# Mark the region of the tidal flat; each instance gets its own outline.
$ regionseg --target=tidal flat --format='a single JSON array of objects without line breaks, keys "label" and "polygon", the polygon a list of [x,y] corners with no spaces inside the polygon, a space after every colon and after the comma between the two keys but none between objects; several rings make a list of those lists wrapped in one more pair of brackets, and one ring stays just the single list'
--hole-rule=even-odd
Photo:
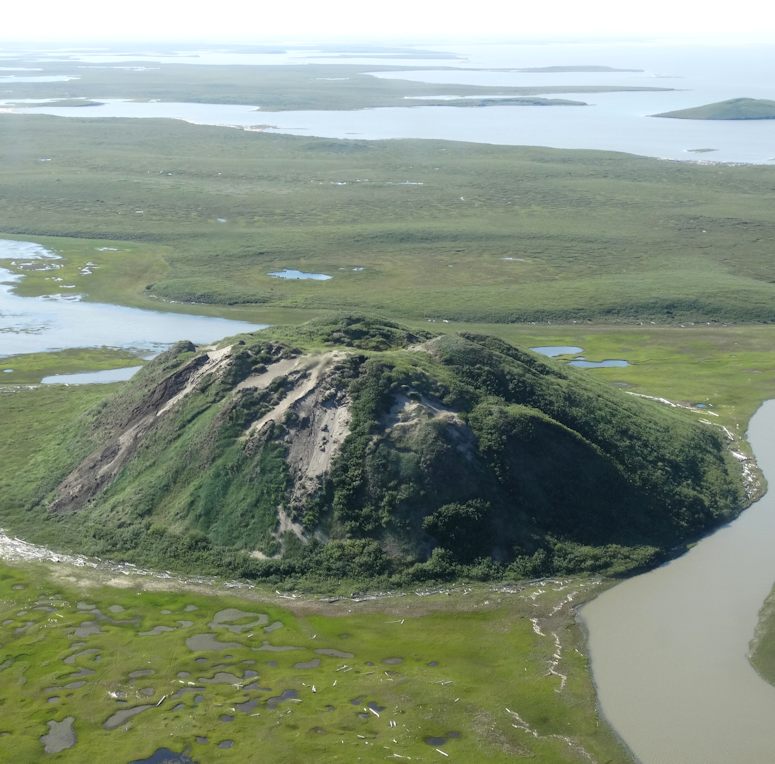
[{"label": "tidal flat", "polygon": [[601,580],[589,578],[545,580],[512,587],[474,585],[373,597],[316,598],[254,590],[227,591],[218,586],[211,593],[183,580],[122,576],[60,564],[0,564],[0,633],[4,649],[0,672],[5,694],[0,761],[43,761],[55,747],[59,762],[92,760],[143,761],[162,748],[197,761],[247,761],[258,751],[271,761],[380,761],[392,756],[418,759],[445,754],[451,759],[506,761],[525,755],[538,762],[574,762],[582,758],[623,762],[630,759],[598,716],[580,633],[573,619],[574,607],[600,589]]}]

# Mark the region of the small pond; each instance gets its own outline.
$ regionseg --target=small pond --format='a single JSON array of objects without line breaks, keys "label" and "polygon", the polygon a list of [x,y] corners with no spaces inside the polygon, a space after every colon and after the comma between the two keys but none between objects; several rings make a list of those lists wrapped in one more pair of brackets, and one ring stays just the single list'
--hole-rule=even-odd
[{"label": "small pond", "polygon": [[576,355],[583,352],[583,348],[575,346],[536,346],[529,349],[544,356],[555,357],[565,355]]},{"label": "small pond", "polygon": [[41,381],[44,384],[65,384],[69,385],[90,384],[104,384],[130,380],[143,366],[132,366],[106,370],[90,372],[67,374],[60,374],[43,377]]},{"label": "small pond", "polygon": [[267,275],[277,278],[289,280],[312,280],[323,281],[330,280],[332,276],[320,273],[311,273],[293,269],[285,269],[281,271],[271,272]]},{"label": "small pond", "polygon": [[[626,367],[631,364],[623,359],[607,359],[600,361],[591,361],[581,356],[566,362],[571,366],[579,368],[600,368]],[[583,348],[576,346],[536,346],[529,349],[544,356],[553,357],[567,356],[570,355],[576,356],[583,352]]]},{"label": "small pond", "polygon": [[580,368],[601,368],[626,367],[630,365],[628,361],[621,359],[608,359],[600,361],[592,361],[582,358],[578,358],[569,362],[568,365]]}]

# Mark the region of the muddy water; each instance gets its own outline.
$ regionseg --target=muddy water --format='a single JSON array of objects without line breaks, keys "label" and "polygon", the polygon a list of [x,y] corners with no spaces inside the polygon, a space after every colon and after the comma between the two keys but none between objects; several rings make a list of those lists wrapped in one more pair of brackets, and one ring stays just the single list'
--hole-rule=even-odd
[{"label": "muddy water", "polygon": [[[775,761],[775,690],[755,673],[746,657],[756,624],[758,612],[775,579],[775,491],[769,492],[735,521],[696,545],[688,554],[656,570],[617,585],[583,608],[582,617],[588,629],[592,668],[604,714],[643,764],[763,764]],[[775,486],[775,401],[769,401],[752,417],[748,435],[758,462],[771,486]]]}]

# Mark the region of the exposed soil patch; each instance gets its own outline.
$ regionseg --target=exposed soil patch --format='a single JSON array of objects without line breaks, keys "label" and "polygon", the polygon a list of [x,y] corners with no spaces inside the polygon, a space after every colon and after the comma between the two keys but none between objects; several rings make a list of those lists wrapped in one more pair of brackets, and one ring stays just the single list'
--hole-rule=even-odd
[{"label": "exposed soil patch", "polygon": [[164,414],[193,391],[205,376],[223,370],[228,362],[230,346],[198,356],[154,387],[142,403],[129,414],[125,423],[108,443],[88,456],[57,488],[56,495],[49,508],[54,513],[79,509],[111,483],[136,451],[146,434],[154,425],[158,417]]}]

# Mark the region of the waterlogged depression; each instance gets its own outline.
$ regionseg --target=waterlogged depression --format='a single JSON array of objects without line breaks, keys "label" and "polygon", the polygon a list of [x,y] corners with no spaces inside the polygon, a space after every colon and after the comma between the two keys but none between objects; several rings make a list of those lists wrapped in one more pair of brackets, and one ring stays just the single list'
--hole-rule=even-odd
[{"label": "waterlogged depression", "polygon": [[[13,288],[24,276],[0,267],[0,357],[25,353],[44,352],[87,347],[116,347],[134,349],[148,353],[157,353],[178,340],[187,339],[198,343],[211,342],[234,334],[261,329],[264,325],[210,317],[140,309],[108,304],[82,301],[77,293],[58,292],[40,297],[22,297],[14,293]],[[39,244],[9,240],[0,240],[0,261],[40,268],[55,266],[59,256]]]}]

